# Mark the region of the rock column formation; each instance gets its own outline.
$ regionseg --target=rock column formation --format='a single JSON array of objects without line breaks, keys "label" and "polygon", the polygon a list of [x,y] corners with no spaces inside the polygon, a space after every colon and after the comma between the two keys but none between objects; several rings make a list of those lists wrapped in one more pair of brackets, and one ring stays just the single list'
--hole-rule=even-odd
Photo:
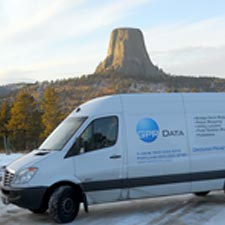
[{"label": "rock column formation", "polygon": [[108,52],[106,59],[97,66],[95,73],[100,74],[113,73],[113,74],[117,73],[121,75],[128,75],[151,76],[159,75],[165,74],[155,66],[154,66],[150,59],[145,46],[144,39],[142,32],[138,29],[130,28],[120,28],[112,31],[109,45]]}]

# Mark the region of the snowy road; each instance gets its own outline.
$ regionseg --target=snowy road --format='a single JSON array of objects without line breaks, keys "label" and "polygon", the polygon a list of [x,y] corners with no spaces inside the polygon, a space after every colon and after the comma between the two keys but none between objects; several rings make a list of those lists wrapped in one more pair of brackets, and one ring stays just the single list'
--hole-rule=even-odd
[{"label": "snowy road", "polygon": [[[69,224],[82,225],[147,225],[151,224],[156,225],[198,225],[202,224],[207,225],[224,225],[225,223],[224,217],[225,213],[225,194],[221,191],[219,192],[213,192],[206,197],[200,198],[190,194],[188,195],[165,197],[131,201],[116,203],[97,205],[90,207],[90,211],[87,215],[82,208],[75,222]],[[0,224],[3,225],[31,225],[47,225],[54,224],[50,219],[47,213],[43,215],[35,215],[26,210],[11,205],[5,206],[0,202]]]}]

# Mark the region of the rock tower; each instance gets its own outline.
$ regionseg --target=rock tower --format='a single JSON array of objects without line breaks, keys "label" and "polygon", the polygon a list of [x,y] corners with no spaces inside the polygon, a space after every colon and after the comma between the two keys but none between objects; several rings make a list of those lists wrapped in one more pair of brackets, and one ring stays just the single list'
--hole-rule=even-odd
[{"label": "rock tower", "polygon": [[95,73],[99,74],[112,73],[117,73],[121,75],[130,75],[149,76],[153,76],[166,74],[163,71],[158,69],[158,67],[154,66],[150,59],[145,46],[143,34],[142,34],[141,30],[132,28],[119,28],[112,31],[109,45],[108,52],[106,59],[97,66]]}]

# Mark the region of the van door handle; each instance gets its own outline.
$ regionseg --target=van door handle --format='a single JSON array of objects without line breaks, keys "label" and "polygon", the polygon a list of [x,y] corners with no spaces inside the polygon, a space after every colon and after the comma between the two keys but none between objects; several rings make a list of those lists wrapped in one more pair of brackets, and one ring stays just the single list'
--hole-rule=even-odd
[{"label": "van door handle", "polygon": [[120,159],[121,157],[121,155],[114,155],[110,156],[110,159]]}]

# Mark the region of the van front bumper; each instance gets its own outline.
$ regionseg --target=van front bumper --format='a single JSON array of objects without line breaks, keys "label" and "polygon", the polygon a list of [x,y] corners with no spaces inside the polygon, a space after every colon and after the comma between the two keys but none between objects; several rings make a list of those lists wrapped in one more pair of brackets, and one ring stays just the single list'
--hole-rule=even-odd
[{"label": "van front bumper", "polygon": [[2,197],[2,202],[6,204],[11,203],[23,208],[34,210],[36,210],[40,208],[42,204],[43,199],[47,189],[47,187],[43,187],[25,188],[17,188],[5,187],[1,187]]}]

